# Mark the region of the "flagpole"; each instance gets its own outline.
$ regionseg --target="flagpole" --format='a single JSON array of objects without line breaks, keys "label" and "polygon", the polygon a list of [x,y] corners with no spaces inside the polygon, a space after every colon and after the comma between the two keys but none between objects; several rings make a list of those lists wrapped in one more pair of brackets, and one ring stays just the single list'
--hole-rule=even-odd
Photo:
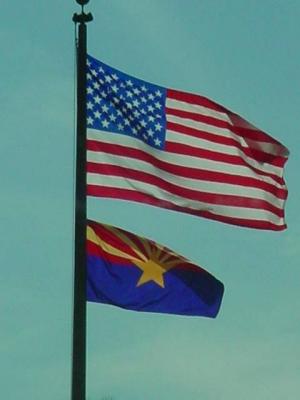
[{"label": "flagpole", "polygon": [[74,294],[73,317],[73,342],[72,365],[72,379],[71,400],[86,400],[86,249],[86,144],[86,65],[87,43],[87,32],[86,23],[90,22],[93,18],[89,12],[87,15],[84,11],[84,7],[90,0],[75,0],[81,7],[81,14],[73,14],[73,20],[76,25],[76,29],[78,33],[78,43],[76,43],[77,55],[77,128],[76,151],[76,188],[75,211],[75,246],[74,269]]}]

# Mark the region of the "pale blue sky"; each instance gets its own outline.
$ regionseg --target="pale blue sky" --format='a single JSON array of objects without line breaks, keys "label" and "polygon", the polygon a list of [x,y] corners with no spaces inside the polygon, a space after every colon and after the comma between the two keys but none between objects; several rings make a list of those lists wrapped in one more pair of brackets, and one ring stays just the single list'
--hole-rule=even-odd
[{"label": "pale blue sky", "polygon": [[[292,151],[284,174],[290,191],[286,209],[288,228],[285,232],[268,232],[240,228],[147,206],[110,200],[90,199],[88,216],[144,235],[164,244],[206,268],[225,284],[225,297],[217,320],[130,312],[107,306],[94,304],[88,305],[88,400],[99,400],[106,394],[117,400],[253,400],[269,400],[296,399],[300,391],[300,280],[299,153],[299,74],[300,0],[91,0],[88,9],[93,12],[94,20],[89,26],[89,53],[106,63],[135,76],[160,85],[203,94],[235,111],[282,142]],[[1,195],[0,233],[1,243],[0,316],[0,382],[1,400],[64,400],[69,398],[70,388],[72,301],[72,275],[74,92],[74,28],[71,20],[73,12],[78,11],[75,1],[28,1],[16,2],[2,0],[0,21],[1,71],[0,89],[1,109],[1,145],[0,149]]]}]

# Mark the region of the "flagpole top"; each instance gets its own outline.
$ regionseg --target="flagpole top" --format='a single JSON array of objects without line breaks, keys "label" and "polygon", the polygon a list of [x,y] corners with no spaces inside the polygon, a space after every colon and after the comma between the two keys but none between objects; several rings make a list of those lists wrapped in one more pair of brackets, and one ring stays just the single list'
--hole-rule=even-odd
[{"label": "flagpole top", "polygon": [[93,17],[91,13],[86,14],[84,11],[84,6],[88,4],[89,2],[89,0],[76,0],[76,1],[81,7],[81,14],[74,13],[73,17],[73,21],[76,23],[82,23],[84,24],[89,22],[93,20]]}]

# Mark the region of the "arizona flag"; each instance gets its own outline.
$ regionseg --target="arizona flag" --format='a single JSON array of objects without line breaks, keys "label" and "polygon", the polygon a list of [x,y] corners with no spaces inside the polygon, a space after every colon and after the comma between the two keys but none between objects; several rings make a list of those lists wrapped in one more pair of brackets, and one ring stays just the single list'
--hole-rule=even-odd
[{"label": "arizona flag", "polygon": [[87,231],[87,300],[92,302],[105,303],[132,310],[197,316],[216,317],[220,307],[224,290],[223,284],[208,272],[167,248],[154,242],[118,228],[88,220]]}]

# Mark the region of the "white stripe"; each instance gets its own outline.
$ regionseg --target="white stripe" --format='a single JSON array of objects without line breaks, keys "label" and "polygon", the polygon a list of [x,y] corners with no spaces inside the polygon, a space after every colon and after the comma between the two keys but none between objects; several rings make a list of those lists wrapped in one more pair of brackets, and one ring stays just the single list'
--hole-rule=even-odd
[{"label": "white stripe", "polygon": [[158,176],[167,182],[186,189],[190,189],[207,193],[219,194],[246,197],[263,200],[267,201],[278,208],[282,208],[284,205],[284,201],[278,198],[272,194],[262,189],[244,186],[215,182],[211,182],[190,178],[186,178],[178,176],[155,167],[153,165],[141,160],[131,159],[125,156],[120,156],[101,152],[87,151],[87,161],[95,163],[99,165],[105,164],[124,167],[130,170],[144,172],[154,176]]},{"label": "white stripe", "polygon": [[229,123],[232,124],[227,113],[223,112],[220,112],[207,107],[203,106],[173,99],[167,97],[166,100],[166,107],[173,109],[181,110],[184,111],[188,112],[192,112],[196,114],[212,117]]},{"label": "white stripe", "polygon": [[[134,138],[120,134],[113,134],[106,132],[88,129],[87,134],[88,139],[109,144],[114,144],[144,151],[156,158],[158,160],[174,165],[191,168],[194,168],[208,171],[224,173],[257,179],[264,182],[271,184],[275,187],[280,188],[284,188],[280,183],[276,182],[270,177],[258,175],[253,171],[245,166],[230,164],[217,161],[203,159],[198,157],[188,156],[180,154],[169,153],[165,151],[158,150]],[[124,149],[124,154],[126,154],[126,149]]]},{"label": "white stripe", "polygon": [[264,151],[265,153],[274,154],[275,156],[279,156],[287,159],[288,154],[287,153],[287,149],[275,143],[266,142],[262,144],[262,142],[260,141],[254,140],[247,138],[247,143],[250,149],[251,148],[252,148],[256,150]]},{"label": "white stripe", "polygon": [[[197,105],[192,103],[166,98],[166,106],[171,109],[188,112],[215,118],[216,119],[227,122],[233,126],[240,127],[247,126],[247,129],[254,131],[259,132],[263,135],[267,135],[266,134],[241,117],[235,114],[230,111],[226,112],[217,111],[204,106]],[[288,154],[287,150],[284,146],[274,143],[270,143],[269,141],[259,140],[255,140],[247,139],[247,142],[250,147],[258,148],[262,148],[261,146],[266,149],[266,152],[273,153],[273,151],[275,155],[280,155],[287,158]],[[230,115],[234,115],[234,124],[232,121]],[[239,120],[240,124],[237,123]]]},{"label": "white stripe", "polygon": [[[188,141],[186,135],[176,132],[172,130],[168,129],[167,132],[167,138],[168,142],[179,144],[187,144],[193,147],[205,150],[213,151],[227,155],[232,155],[237,156],[243,159],[246,163],[264,173],[270,173],[282,178],[283,168],[275,166],[265,163],[261,163],[252,158],[248,156],[242,151],[238,148],[233,146],[229,146],[203,139],[192,136],[188,136]],[[276,184],[275,183],[272,178],[270,178],[272,183]]]},{"label": "white stripe", "polygon": [[210,204],[192,200],[177,196],[150,184],[129,179],[124,179],[121,177],[117,177],[88,173],[87,176],[87,184],[91,185],[129,190],[149,195],[159,200],[167,201],[175,205],[193,210],[202,211],[208,211],[218,215],[235,218],[240,218],[244,219],[266,221],[271,222],[277,225],[283,225],[284,219],[279,217],[268,211],[260,209],[252,209],[239,207],[218,205],[210,205]]},{"label": "white stripe", "polygon": [[[247,148],[251,148],[245,139],[241,136],[237,135],[228,129],[219,127],[201,122],[190,119],[172,115],[167,114],[167,121],[182,125],[190,128],[203,131],[210,134],[214,134],[219,136],[228,138],[233,139],[237,142],[241,144],[242,147]],[[255,149],[262,151],[269,154],[278,155],[278,149],[275,145],[270,143],[262,142],[255,141],[256,144]],[[254,143],[253,139],[251,142]]]}]

